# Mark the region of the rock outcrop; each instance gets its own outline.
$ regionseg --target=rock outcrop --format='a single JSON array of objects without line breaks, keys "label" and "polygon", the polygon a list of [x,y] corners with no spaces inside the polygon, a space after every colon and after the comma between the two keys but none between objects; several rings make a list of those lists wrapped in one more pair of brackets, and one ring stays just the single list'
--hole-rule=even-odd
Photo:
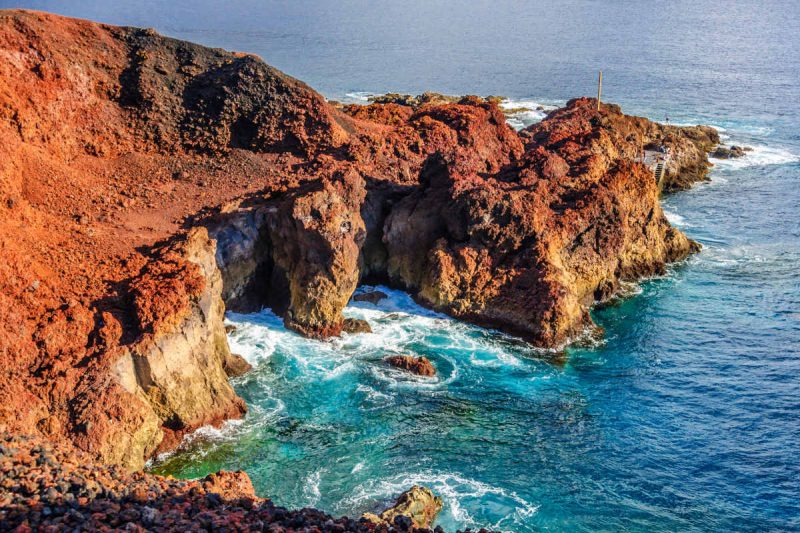
[{"label": "rock outcrop", "polygon": [[421,376],[431,377],[435,376],[436,372],[435,368],[428,358],[423,356],[416,357],[409,355],[396,355],[385,358],[386,363],[393,367]]},{"label": "rock outcrop", "polygon": [[354,301],[371,303],[374,305],[388,297],[384,292],[375,290],[354,295],[353,298]]},{"label": "rock outcrop", "polygon": [[[100,444],[95,451],[101,460],[141,468],[145,459],[156,450],[173,448],[184,434],[205,425],[217,425],[227,419],[240,417],[245,411],[245,404],[234,392],[228,381],[229,376],[225,369],[239,369],[242,363],[229,350],[224,325],[224,304],[221,298],[222,280],[215,261],[215,247],[204,228],[190,230],[185,238],[153,251],[158,260],[151,261],[131,283],[132,306],[140,335],[135,341],[118,349],[111,371],[114,378],[109,391],[92,387],[74,400],[71,415],[82,431],[75,441],[91,449]],[[119,395],[124,402],[118,409],[108,410],[99,400],[106,394]],[[138,424],[124,424],[114,415],[120,414],[142,421]]]},{"label": "rock outcrop", "polygon": [[314,190],[291,194],[269,220],[270,230],[275,248],[274,263],[285,272],[288,279],[290,299],[285,316],[286,326],[308,336],[323,338],[340,334],[344,319],[341,313],[357,286],[359,278],[358,263],[359,251],[366,235],[363,220],[360,215],[360,207],[365,197],[364,182],[357,174],[342,176],[330,181],[324,181]]},{"label": "rock outcrop", "polygon": [[430,489],[416,485],[400,495],[392,506],[378,515],[371,513],[364,513],[363,518],[376,525],[396,526],[402,530],[408,530],[414,528],[430,528],[437,515],[443,507],[443,503],[440,497],[434,495]]},{"label": "rock outcrop", "polygon": [[676,128],[625,115],[617,107],[579,98],[519,134],[509,127],[495,100],[466,97],[334,107],[310,88],[251,56],[164,38],[149,30],[115,27],[28,11],[9,10],[0,12],[0,360],[0,427],[69,443],[103,461],[137,469],[156,452],[172,448],[186,431],[241,415],[245,409],[226,379],[248,367],[228,349],[222,318],[225,307],[247,312],[269,306],[284,317],[287,326],[307,336],[327,337],[349,328],[341,312],[360,281],[381,282],[410,291],[420,303],[472,322],[497,327],[543,346],[560,346],[591,326],[589,306],[612,295],[621,282],[660,272],[698,247],[664,219],[652,173],[636,159],[651,144],[671,147],[665,190],[674,190],[704,177],[708,167],[706,153],[719,139],[711,128]]},{"label": "rock outcrop", "polygon": [[518,334],[541,346],[559,346],[583,332],[591,323],[588,306],[613,294],[621,282],[663,272],[665,265],[698,250],[698,246],[668,224],[658,203],[659,190],[650,170],[635,162],[637,147],[634,136],[648,136],[647,120],[622,116],[615,106],[605,106],[598,113],[591,99],[578,99],[520,134],[527,144],[524,154],[492,174],[463,164],[458,158],[431,157],[422,172],[422,187],[399,202],[387,218],[383,234],[389,257],[388,276],[396,283],[414,292],[421,302],[451,315]]},{"label": "rock outcrop", "polygon": [[711,157],[719,159],[734,159],[744,157],[747,153],[753,150],[751,147],[733,145],[729,146],[719,146],[710,153]]}]

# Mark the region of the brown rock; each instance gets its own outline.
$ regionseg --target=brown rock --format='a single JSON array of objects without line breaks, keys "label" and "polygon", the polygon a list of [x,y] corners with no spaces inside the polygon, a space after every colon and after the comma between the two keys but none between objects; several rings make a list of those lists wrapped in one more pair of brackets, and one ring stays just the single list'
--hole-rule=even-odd
[{"label": "brown rock", "polygon": [[384,359],[389,365],[412,373],[417,375],[431,377],[436,375],[436,370],[430,360],[423,356],[416,357],[416,358],[410,355],[399,355],[395,356],[391,356]]},{"label": "brown rock", "polygon": [[253,369],[252,365],[245,360],[242,356],[238,354],[231,353],[224,361],[223,367],[227,375],[232,378],[241,376]]},{"label": "brown rock", "polygon": [[234,500],[242,498],[256,499],[255,491],[249,476],[243,471],[239,470],[234,472],[226,471],[218,471],[207,476],[202,480],[202,484],[207,492],[218,494],[225,500]]},{"label": "brown rock", "polygon": [[269,220],[271,239],[275,247],[273,259],[285,274],[289,288],[289,307],[285,319],[286,326],[307,336],[323,338],[338,335],[342,330],[343,319],[342,312],[358,283],[358,262],[359,250],[365,239],[365,228],[359,210],[365,196],[364,181],[357,173],[345,173],[330,181],[325,181],[307,191],[302,191],[287,198]]},{"label": "brown rock", "polygon": [[398,517],[408,517],[415,528],[431,528],[434,520],[443,507],[443,503],[440,497],[434,495],[430,489],[416,485],[399,496],[393,506],[378,515],[370,513],[364,513],[363,518],[372,523],[378,525],[395,526]]},{"label": "brown rock", "polygon": [[366,320],[360,319],[346,318],[343,322],[342,331],[352,334],[363,333],[371,333],[372,330],[369,324]]}]

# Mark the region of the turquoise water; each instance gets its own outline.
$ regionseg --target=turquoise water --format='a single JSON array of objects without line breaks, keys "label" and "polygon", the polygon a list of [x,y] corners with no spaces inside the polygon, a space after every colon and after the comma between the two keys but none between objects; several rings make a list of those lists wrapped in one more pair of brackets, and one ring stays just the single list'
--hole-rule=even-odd
[{"label": "turquoise water", "polygon": [[[244,422],[199,433],[181,452],[158,463],[155,471],[193,478],[221,468],[248,470],[259,492],[289,507],[313,506],[350,517],[378,506],[414,483],[423,483],[445,498],[445,508],[438,521],[445,528],[488,526],[506,531],[570,530],[693,531],[780,531],[800,529],[800,384],[798,368],[800,329],[800,229],[797,218],[800,165],[794,153],[732,128],[723,135],[746,138],[758,148],[748,160],[718,163],[710,182],[663,200],[670,221],[704,244],[703,252],[671,268],[666,276],[629,287],[626,297],[593,313],[606,332],[605,341],[595,346],[569,348],[566,354],[538,351],[510,337],[457,322],[417,306],[406,294],[380,287],[391,296],[377,305],[352,302],[345,314],[370,321],[375,333],[322,342],[304,339],[286,330],[272,313],[228,316],[237,329],[231,336],[232,349],[254,363],[257,370],[234,383],[252,410]],[[381,358],[394,353],[426,354],[438,368],[437,379],[411,378],[386,367]]]},{"label": "turquoise water", "polygon": [[[271,313],[228,317],[237,327],[230,344],[257,365],[254,372],[234,382],[252,410],[244,421],[193,435],[181,452],[154,465],[155,470],[193,478],[219,468],[248,470],[259,493],[290,507],[313,505],[336,514],[359,514],[417,481],[433,487],[447,502],[438,522],[449,529],[464,525],[491,526],[510,531],[770,531],[800,530],[800,89],[800,3],[790,0],[563,1],[554,2],[409,0],[404,2],[235,0],[118,1],[0,0],[0,7],[26,6],[115,23],[150,26],[167,35],[254,53],[333,98],[355,100],[384,91],[504,94],[516,101],[559,105],[574,96],[593,93],[597,70],[604,69],[606,99],[623,104],[625,111],[681,123],[708,123],[721,127],[728,141],[756,148],[746,160],[718,164],[710,182],[664,199],[671,221],[705,246],[700,254],[670,269],[667,276],[642,283],[629,297],[593,313],[608,335],[600,346],[569,349],[566,355],[535,352],[517,341],[431,314],[396,292],[377,308],[362,303],[346,312],[369,319],[376,333],[320,343],[286,332]],[[436,381],[414,380],[383,367],[381,357],[394,351],[428,355],[440,371]],[[533,113],[518,118],[517,125],[542,117]]]}]

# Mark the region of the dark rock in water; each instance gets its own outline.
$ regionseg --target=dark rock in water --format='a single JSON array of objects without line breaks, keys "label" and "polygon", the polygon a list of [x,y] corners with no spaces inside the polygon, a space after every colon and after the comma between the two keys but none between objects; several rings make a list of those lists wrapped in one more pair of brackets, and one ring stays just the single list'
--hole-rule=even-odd
[{"label": "dark rock in water", "polygon": [[393,367],[405,370],[417,375],[430,377],[435,376],[436,372],[435,368],[428,358],[423,356],[415,357],[408,355],[399,355],[397,356],[391,356],[386,358],[385,361]]},{"label": "dark rock in water", "polygon": [[381,291],[377,290],[375,291],[371,291],[359,294],[353,296],[354,301],[364,302],[368,302],[373,304],[377,304],[381,300],[387,298],[387,295]]},{"label": "dark rock in water", "polygon": [[245,360],[241,355],[232,353],[225,359],[223,366],[225,373],[231,378],[240,376],[248,372],[252,369],[252,365]]},{"label": "dark rock in water", "polygon": [[230,324],[226,324],[225,326],[225,330],[226,334],[230,334],[236,331],[237,330],[236,326]]},{"label": "dark rock in water", "polygon": [[719,146],[710,154],[710,156],[719,159],[731,159],[744,157],[746,153],[752,151],[751,147],[733,145],[729,147]]},{"label": "dark rock in water", "polygon": [[434,494],[430,489],[416,485],[399,496],[393,506],[378,515],[371,513],[365,513],[362,518],[378,526],[387,525],[396,527],[403,531],[408,531],[414,528],[430,528],[437,515],[443,507],[442,499]]},{"label": "dark rock in water", "polygon": [[342,331],[353,334],[358,333],[371,333],[372,330],[369,324],[366,320],[360,319],[347,318],[343,320]]}]

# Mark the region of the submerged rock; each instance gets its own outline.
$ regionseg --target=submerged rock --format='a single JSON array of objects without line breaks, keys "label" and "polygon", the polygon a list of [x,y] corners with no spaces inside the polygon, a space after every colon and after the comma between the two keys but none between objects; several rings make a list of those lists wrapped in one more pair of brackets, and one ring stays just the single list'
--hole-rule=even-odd
[{"label": "submerged rock", "polygon": [[425,356],[414,357],[410,355],[399,355],[395,356],[391,356],[384,359],[388,364],[396,368],[410,372],[417,375],[429,377],[435,376],[436,372],[435,368],[428,358],[424,357]]},{"label": "submerged rock", "polygon": [[398,526],[403,531],[410,530],[412,526],[416,528],[431,528],[433,522],[443,506],[442,498],[434,495],[430,489],[416,485],[399,496],[393,506],[378,515],[371,513],[364,513],[363,518],[376,525]]},{"label": "submerged rock", "polygon": [[354,295],[352,299],[355,301],[373,303],[371,304],[376,304],[380,301],[388,297],[384,292],[377,290],[373,291],[370,291]]}]

